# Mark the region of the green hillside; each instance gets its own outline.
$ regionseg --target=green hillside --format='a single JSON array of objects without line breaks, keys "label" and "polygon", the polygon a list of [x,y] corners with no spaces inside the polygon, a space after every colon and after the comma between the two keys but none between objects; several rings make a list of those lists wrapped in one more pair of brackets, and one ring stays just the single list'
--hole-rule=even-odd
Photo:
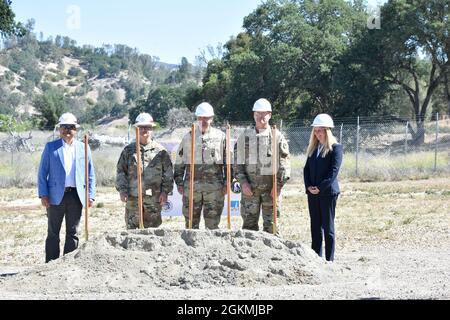
[{"label": "green hillside", "polygon": [[[24,37],[11,36],[3,40],[0,53],[0,114],[47,129],[52,128],[61,112],[70,110],[84,123],[94,124],[104,118],[125,116],[135,108],[140,109],[144,106],[150,93],[156,90],[168,91],[178,95],[177,104],[168,106],[168,108],[177,108],[186,107],[182,98],[188,88],[194,88],[200,84],[203,69],[191,65],[184,57],[179,65],[173,65],[162,62],[156,57],[141,53],[137,50],[121,44],[105,45],[99,48],[88,46],[77,46],[76,42],[68,37],[59,36],[43,39],[43,34],[37,35],[33,32],[34,21],[29,21],[25,27],[26,33]],[[165,123],[166,111],[157,113],[160,117],[159,121]]]}]

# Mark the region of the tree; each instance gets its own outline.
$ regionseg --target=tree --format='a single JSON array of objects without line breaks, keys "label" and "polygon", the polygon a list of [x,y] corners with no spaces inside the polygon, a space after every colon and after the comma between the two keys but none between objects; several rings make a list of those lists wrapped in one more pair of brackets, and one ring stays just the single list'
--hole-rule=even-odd
[{"label": "tree", "polygon": [[155,121],[159,123],[164,127],[167,123],[167,115],[170,109],[186,107],[184,101],[185,89],[181,87],[174,87],[167,85],[162,85],[157,88],[152,90],[148,95],[147,99],[142,99],[136,102],[136,106],[129,111],[129,119],[135,119],[140,112],[147,112],[151,114]]},{"label": "tree", "polygon": [[383,62],[383,58],[385,54],[383,47],[379,45],[381,36],[378,30],[371,30],[367,28],[363,30],[355,36],[348,50],[339,58],[340,62],[335,72],[334,86],[339,96],[335,109],[333,111],[334,117],[367,116],[372,116],[376,115],[381,116],[395,114],[402,110],[404,103],[403,96],[398,94],[398,90],[384,79],[388,67]]},{"label": "tree", "polygon": [[450,89],[449,76],[447,75],[450,71],[450,69],[448,69],[442,80],[443,80],[439,85],[435,92],[433,96],[432,102],[432,116],[434,117],[437,112],[440,116],[445,114],[450,115]]},{"label": "tree", "polygon": [[145,92],[146,88],[140,76],[136,73],[132,71],[130,71],[127,78],[121,78],[119,82],[123,89],[124,88],[126,92],[125,99],[126,102],[131,103],[139,99],[143,96],[145,96]]},{"label": "tree", "polygon": [[187,80],[188,79],[192,76],[192,66],[189,62],[187,58],[183,57],[181,61],[181,65],[179,67],[178,73],[178,77],[177,81],[180,83]]},{"label": "tree", "polygon": [[445,70],[447,71],[444,76],[444,80],[443,85],[446,98],[447,102],[447,115],[449,115],[450,117],[450,77],[449,75],[450,71],[449,69]]},{"label": "tree", "polygon": [[184,100],[184,105],[185,105],[192,111],[195,109],[193,108],[202,102],[203,102],[202,89],[201,87],[194,85],[191,86],[186,88],[186,89],[183,100]]},{"label": "tree", "polygon": [[19,37],[25,35],[25,30],[22,24],[14,21],[15,15],[11,8],[11,0],[0,0],[0,37],[6,37],[14,35]]},{"label": "tree", "polygon": [[86,108],[86,110],[82,116],[83,122],[90,123],[94,123],[99,120],[112,115],[116,115],[122,111],[117,110],[120,109],[117,94],[117,92],[112,90],[105,91],[104,89],[98,89],[98,98],[96,104]]},{"label": "tree", "polygon": [[40,127],[43,129],[52,129],[57,123],[59,118],[67,109],[63,93],[55,88],[51,88],[43,93],[42,95],[36,97],[33,102],[33,105],[39,114],[40,122]]},{"label": "tree", "polygon": [[312,114],[322,111],[337,112],[341,104],[342,96],[336,83],[341,58],[347,51],[352,42],[365,26],[366,13],[360,1],[328,0],[321,1],[307,0],[267,0],[243,20],[246,31],[226,43],[224,56],[220,65],[215,59],[210,61],[203,81],[204,97],[219,107],[219,115],[233,119],[251,120],[251,107],[254,101],[262,97],[269,99],[274,107],[274,119],[283,118],[291,121],[301,115]]},{"label": "tree", "polygon": [[173,129],[183,127],[190,127],[195,120],[195,116],[194,115],[189,109],[185,108],[175,108],[169,110],[167,116],[167,122],[166,124],[168,128]]},{"label": "tree", "polygon": [[127,114],[127,106],[119,103],[116,103],[112,108],[110,112],[110,115],[114,117],[121,117]]},{"label": "tree", "polygon": [[9,89],[9,84],[5,80],[7,79],[0,78],[0,114],[13,116],[17,117],[18,115],[16,111],[17,106],[21,104],[22,100],[22,94],[15,92],[11,92],[10,87]]},{"label": "tree", "polygon": [[17,123],[16,121],[12,116],[8,115],[0,114],[0,132],[17,131]]},{"label": "tree", "polygon": [[410,127],[414,142],[419,145],[424,142],[425,133],[424,124],[426,115],[433,95],[438,87],[444,80],[449,68],[450,39],[449,5],[448,0],[397,0],[386,3],[381,10],[382,29],[368,35],[375,39],[383,54],[378,61],[383,65],[380,81],[387,81],[391,84],[400,87],[408,96],[412,112],[416,125],[416,130]]},{"label": "tree", "polygon": [[82,73],[80,68],[76,67],[71,67],[68,71],[68,76],[73,77],[77,77],[81,75]]},{"label": "tree", "polygon": [[154,59],[149,55],[143,54],[144,55],[140,55],[139,59],[141,66],[143,75],[149,80],[152,80],[154,70],[156,66]]},{"label": "tree", "polygon": [[165,82],[167,84],[183,84],[192,81],[194,78],[193,67],[189,62],[187,58],[183,57],[181,61],[181,64],[179,65],[177,70],[172,71],[172,72],[167,78]]}]

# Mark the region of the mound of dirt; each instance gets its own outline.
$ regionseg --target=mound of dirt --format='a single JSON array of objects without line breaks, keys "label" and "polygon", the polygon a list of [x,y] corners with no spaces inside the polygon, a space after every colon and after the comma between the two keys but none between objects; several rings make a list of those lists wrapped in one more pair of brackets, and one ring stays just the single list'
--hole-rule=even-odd
[{"label": "mound of dirt", "polygon": [[91,294],[124,293],[156,289],[204,289],[222,287],[231,287],[278,286],[294,284],[304,284],[317,285],[328,281],[336,272],[335,268],[321,259],[309,248],[299,242],[289,241],[263,232],[214,230],[183,230],[145,229],[112,234],[107,233],[82,245],[78,250],[60,259],[7,278],[1,283],[8,292],[16,292],[25,289],[26,293],[55,294],[55,289],[62,294],[91,293]]}]

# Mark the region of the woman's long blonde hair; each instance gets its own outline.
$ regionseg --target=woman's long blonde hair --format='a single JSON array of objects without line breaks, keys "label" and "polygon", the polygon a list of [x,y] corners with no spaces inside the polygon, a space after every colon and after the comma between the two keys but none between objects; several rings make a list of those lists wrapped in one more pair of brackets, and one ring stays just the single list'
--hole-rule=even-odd
[{"label": "woman's long blonde hair", "polygon": [[[324,146],[321,151],[321,156],[324,157],[331,151],[333,150],[332,145],[337,143],[337,140],[332,133],[330,128],[325,128],[326,136],[326,140]],[[316,149],[319,143],[318,139],[317,138],[314,133],[314,126],[313,128],[310,137],[309,144],[307,150],[307,157],[311,157]]]}]

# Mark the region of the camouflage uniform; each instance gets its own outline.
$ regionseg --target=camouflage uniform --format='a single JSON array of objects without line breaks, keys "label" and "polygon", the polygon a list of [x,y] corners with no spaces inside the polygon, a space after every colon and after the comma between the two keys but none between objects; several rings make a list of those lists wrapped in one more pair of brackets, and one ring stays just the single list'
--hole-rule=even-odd
[{"label": "camouflage uniform", "polygon": [[[273,201],[271,194],[273,184],[272,159],[272,128],[257,133],[254,127],[245,130],[239,137],[235,146],[234,154],[236,155],[234,169],[235,177],[241,184],[245,182],[249,182],[254,196],[247,197],[242,192],[241,209],[241,214],[243,221],[243,229],[255,230],[259,230],[258,224],[261,208],[263,219],[263,230],[272,233],[273,223]],[[279,165],[277,173],[277,186],[278,194],[280,194],[281,189],[290,177],[290,160],[289,147],[287,142],[283,135],[277,129],[278,151],[279,157],[278,159]],[[278,206],[277,211],[277,218],[281,214]]]},{"label": "camouflage uniform", "polygon": [[[168,195],[173,189],[173,168],[170,156],[165,148],[161,145],[153,140],[146,145],[141,145],[141,161],[143,162],[142,177],[142,189],[144,220],[144,228],[158,227],[162,224],[161,211],[162,207],[158,200],[162,191]],[[117,166],[116,189],[121,193],[125,193],[129,196],[126,204],[125,217],[126,224],[128,229],[134,229],[139,227],[138,199],[137,176],[137,164],[136,143],[132,143],[125,147],[120,156]]]},{"label": "camouflage uniform", "polygon": [[[224,203],[224,199],[223,188],[226,183],[226,154],[225,147],[226,143],[225,134],[221,131],[211,127],[208,132],[202,134],[198,127],[196,127],[195,151],[193,215],[192,228],[199,229],[202,207],[206,228],[211,229],[217,229],[219,225]],[[183,213],[185,220],[187,229],[189,226],[189,194],[191,151],[191,130],[183,138],[177,152],[177,159],[175,164],[174,177],[177,186],[184,186],[183,205]]]}]

